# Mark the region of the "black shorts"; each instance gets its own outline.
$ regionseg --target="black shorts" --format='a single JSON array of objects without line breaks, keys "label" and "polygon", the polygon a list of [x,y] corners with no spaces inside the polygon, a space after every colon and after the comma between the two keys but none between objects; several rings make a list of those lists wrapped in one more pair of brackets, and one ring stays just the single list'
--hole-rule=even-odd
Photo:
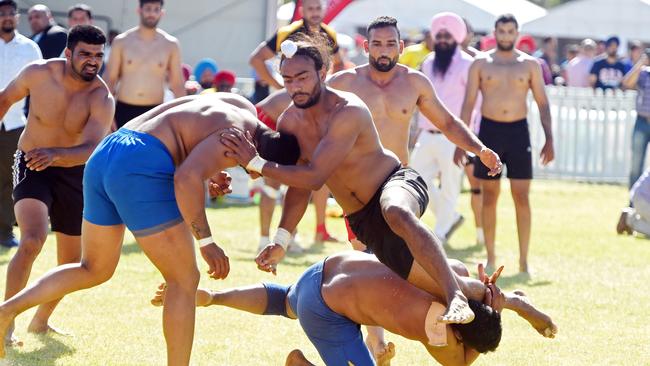
[{"label": "black shorts", "polygon": [[85,165],[66,168],[60,167],[49,167],[41,171],[34,171],[27,168],[23,152],[19,150],[15,155],[13,174],[13,196],[14,204],[22,199],[31,198],[43,202],[48,208],[52,231],[75,236],[81,235],[81,231],[83,204],[83,195],[82,186],[84,169]]},{"label": "black shorts", "polygon": [[[507,177],[513,179],[532,179],[532,153],[528,125],[526,119],[514,122],[497,122],[483,117],[481,121],[480,129],[478,137],[486,146],[498,154],[507,171]],[[488,176],[489,169],[476,158],[476,164],[474,170],[474,177],[481,179],[499,179],[501,174],[494,176]]]},{"label": "black shorts", "polygon": [[404,168],[400,167],[390,174],[371,199],[361,210],[347,216],[352,230],[360,241],[364,243],[376,256],[380,261],[406,280],[413,264],[414,258],[405,241],[391,230],[382,213],[380,201],[382,193],[388,188],[400,187],[412,194],[420,206],[420,216],[424,213],[429,201],[427,185],[416,171],[408,167]]},{"label": "black shorts", "polygon": [[133,105],[117,101],[115,108],[115,119],[118,129],[125,125],[129,121],[141,115],[158,106],[159,105],[149,105],[143,106]]}]

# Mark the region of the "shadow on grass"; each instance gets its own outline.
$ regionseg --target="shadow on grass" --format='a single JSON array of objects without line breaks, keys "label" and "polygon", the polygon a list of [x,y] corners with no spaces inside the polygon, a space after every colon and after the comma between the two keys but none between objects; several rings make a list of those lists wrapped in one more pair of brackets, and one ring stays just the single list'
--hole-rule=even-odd
[{"label": "shadow on grass", "polygon": [[474,244],[474,245],[460,249],[456,249],[446,244],[444,248],[447,254],[447,257],[459,260],[464,263],[466,263],[468,259],[473,257],[478,252],[483,251],[484,247],[483,245]]},{"label": "shadow on grass", "polygon": [[121,250],[121,254],[124,255],[128,255],[133,254],[142,253],[142,251],[139,245],[135,241],[131,241],[131,242],[124,243]]},{"label": "shadow on grass", "polygon": [[33,365],[37,364],[42,365],[54,365],[58,364],[56,361],[63,356],[73,354],[76,350],[65,344],[56,338],[60,336],[54,336],[45,334],[36,336],[37,340],[41,342],[42,346],[30,352],[20,352],[21,347],[15,347],[7,348],[7,356],[11,360],[9,364],[12,365]]},{"label": "shadow on grass", "polygon": [[525,285],[528,287],[534,287],[547,286],[552,284],[552,281],[544,280],[537,280],[528,273],[518,273],[513,275],[507,276],[503,276],[499,277],[497,283],[499,287],[510,290],[519,285]]}]

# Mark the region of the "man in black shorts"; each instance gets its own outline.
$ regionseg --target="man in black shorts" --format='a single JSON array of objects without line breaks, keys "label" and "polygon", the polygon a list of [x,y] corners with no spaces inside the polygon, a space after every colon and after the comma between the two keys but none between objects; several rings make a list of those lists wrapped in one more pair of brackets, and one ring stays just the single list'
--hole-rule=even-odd
[{"label": "man in black shorts", "polygon": [[[518,24],[514,16],[507,14],[497,18],[494,32],[497,43],[497,48],[475,59],[469,71],[465,99],[460,117],[466,122],[470,121],[472,109],[480,89],[483,99],[481,109],[482,120],[480,125],[479,138],[487,147],[494,150],[501,158],[506,167],[516,211],[520,253],[519,264],[520,272],[528,273],[528,254],[531,226],[531,212],[529,202],[529,192],[532,175],[532,154],[527,120],[527,93],[531,90],[540,112],[540,117],[546,140],[540,154],[541,163],[545,165],[554,160],[554,153],[550,109],[545,91],[541,68],[536,59],[514,48],[518,35]],[[495,250],[496,206],[500,189],[500,174],[496,176],[488,176],[489,169],[480,163],[476,163],[473,175],[481,181],[482,201],[482,215],[487,253],[487,267],[493,270],[496,260]]]},{"label": "man in black shorts", "polygon": [[[14,165],[14,209],[21,233],[19,249],[8,265],[5,299],[10,298],[24,288],[27,283],[33,264],[47,237],[48,215],[57,239],[57,258],[59,264],[79,262],[81,255],[80,239],[83,204],[82,181],[85,162],[100,141],[108,133],[114,113],[114,101],[105,83],[96,75],[101,68],[106,39],[100,28],[88,25],[80,25],[72,28],[69,34],[65,53],[66,59],[56,59],[34,62],[23,69],[0,94],[0,117],[6,113],[6,107],[30,94],[31,99],[30,110],[26,126],[19,140]],[[59,300],[39,306],[28,330],[39,333],[54,330],[47,322]],[[16,343],[10,330],[5,341],[10,344]]]},{"label": "man in black shorts", "polygon": [[[439,320],[445,323],[469,323],[474,317],[466,299],[471,296],[454,277],[439,239],[419,220],[428,200],[426,184],[413,169],[402,167],[395,154],[383,148],[369,110],[360,98],[353,94],[325,87],[324,81],[329,61],[324,41],[304,36],[303,40],[287,41],[282,45],[283,55],[280,67],[287,91],[294,102],[278,119],[278,130],[295,135],[301,148],[301,156],[296,166],[285,166],[267,162],[258,156],[250,137],[236,130],[224,134],[224,144],[233,151],[225,153],[250,171],[281,181],[290,187],[286,194],[280,226],[273,241],[256,258],[259,269],[274,272],[276,264],[283,258],[292,232],[305,212],[311,191],[320,189],[325,183],[349,217],[354,233],[375,253],[380,260],[404,279],[426,291],[431,291],[436,283],[440,285],[447,308]],[[437,98],[426,77],[414,78],[410,87],[422,91],[419,97],[430,105],[431,113],[441,129],[456,137],[455,142],[479,156],[482,161],[493,169],[492,174],[499,173],[501,166],[498,156],[489,149],[484,147],[459,119],[450,114]]]}]

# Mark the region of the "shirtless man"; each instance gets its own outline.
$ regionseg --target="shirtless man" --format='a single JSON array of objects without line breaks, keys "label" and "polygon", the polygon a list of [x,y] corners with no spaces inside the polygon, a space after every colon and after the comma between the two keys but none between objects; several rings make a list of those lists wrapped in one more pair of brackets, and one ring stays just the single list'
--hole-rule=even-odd
[{"label": "shirtless man", "polygon": [[[80,238],[83,202],[82,191],[82,180],[85,162],[99,142],[108,132],[114,111],[114,101],[105,84],[97,75],[102,65],[103,50],[106,39],[102,31],[97,27],[85,25],[75,27],[70,31],[65,52],[66,59],[53,59],[49,61],[37,61],[26,66],[6,88],[0,92],[0,119],[4,116],[11,105],[27,96],[31,96],[31,106],[26,126],[19,140],[14,165],[14,210],[21,234],[18,250],[8,265],[5,299],[12,297],[26,286],[32,266],[48,235],[48,216],[57,240],[58,264],[78,262],[81,256]],[[55,329],[47,323],[60,298],[56,297],[52,302],[40,306],[28,328],[30,332],[40,333]],[[6,335],[5,341],[10,344],[15,342],[12,328]]]},{"label": "shirtless man", "polygon": [[[304,214],[311,190],[316,190],[326,184],[349,218],[352,229],[380,260],[403,278],[423,289],[429,289],[434,281],[442,285],[447,310],[440,320],[447,323],[469,323],[473,318],[473,314],[448,264],[440,242],[419,219],[427,204],[426,185],[414,170],[402,167],[395,154],[383,148],[367,107],[356,95],[328,88],[324,84],[329,55],[320,43],[305,36],[304,42],[285,41],[280,68],[287,90],[294,103],[280,116],[278,130],[296,135],[301,148],[301,158],[298,166],[286,166],[268,163],[258,156],[248,137],[240,131],[232,130],[224,134],[223,142],[232,150],[227,153],[249,170],[280,181],[290,187],[286,195],[280,226],[273,241],[257,256],[258,267],[265,271],[275,271],[275,266],[284,256],[290,235]],[[423,75],[421,83],[415,83],[410,87],[430,91],[414,97],[426,100],[434,111],[434,119],[442,130],[465,130],[464,138],[455,139],[461,146],[477,153],[497,173],[500,169],[500,161],[496,154],[482,145],[466,128],[461,121],[454,118],[439,102],[427,79]],[[405,66],[401,72],[410,72]]]},{"label": "shirtless man", "polygon": [[[169,365],[189,365],[194,330],[195,294],[199,278],[192,237],[198,240],[202,257],[208,264],[210,277],[217,279],[225,278],[229,272],[229,259],[212,238],[204,207],[205,181],[226,168],[235,166],[237,162],[224,156],[226,148],[221,144],[219,131],[233,126],[252,134],[263,156],[285,164],[295,163],[299,156],[299,147],[294,137],[271,131],[257,120],[254,106],[243,97],[230,93],[217,93],[208,95],[180,98],[158,107],[131,121],[123,128],[105,138],[89,158],[84,177],[84,212],[81,262],[57,267],[30,287],[0,305],[0,335],[5,333],[14,316],[33,306],[53,300],[74,291],[96,286],[110,279],[118,263],[125,227],[133,233],[140,246],[168,283],[170,296],[163,313],[163,323]],[[4,347],[0,347],[0,356],[4,356]]]},{"label": "shirtless man", "polygon": [[[520,272],[528,273],[528,253],[531,224],[531,212],[529,202],[529,192],[532,175],[532,154],[527,120],[527,94],[530,89],[538,106],[546,141],[540,153],[541,162],[544,166],[554,159],[553,141],[550,110],[540,66],[536,59],[514,48],[518,35],[518,24],[514,16],[508,14],[500,16],[496,21],[494,33],[498,48],[478,57],[470,67],[461,118],[469,124],[479,89],[483,98],[481,110],[482,119],[478,138],[502,157],[506,166],[516,213],[520,253],[519,264]],[[496,206],[500,190],[500,175],[488,176],[489,168],[477,162],[474,171],[474,176],[480,180],[482,196],[482,216],[487,252],[487,268],[494,268],[496,258],[495,251]]]},{"label": "shirtless man", "polygon": [[[357,252],[346,252],[333,255],[307,269],[295,284],[288,286],[269,283],[217,291],[197,290],[196,306],[220,305],[260,315],[280,315],[292,319],[298,319],[305,333],[318,351],[326,365],[344,365],[353,364],[357,366],[375,365],[362,339],[359,324],[382,326],[394,333],[423,344],[430,355],[438,362],[444,365],[469,365],[481,354],[496,350],[502,335],[500,312],[504,309],[515,311],[545,337],[554,338],[557,328],[550,317],[534,307],[522,292],[516,291],[512,293],[502,293],[495,284],[499,274],[492,275],[486,286],[479,281],[461,276],[464,281],[487,291],[480,300],[470,300],[470,304],[476,315],[475,320],[467,325],[449,325],[437,324],[433,329],[421,326],[428,317],[441,313],[444,307],[441,303],[440,289],[433,295],[414,287],[383,265],[373,255]],[[288,359],[287,365],[314,365],[294,350]],[[152,305],[159,306],[164,303],[166,288],[163,283],[152,300]],[[460,261],[450,260],[454,270],[462,276],[469,276],[467,269]],[[391,343],[389,356],[394,357],[394,348]],[[384,360],[379,366],[385,365],[389,360]],[[396,294],[387,298],[386,294]],[[429,332],[438,329],[439,333]]]},{"label": "shirtless man", "polygon": [[[369,63],[333,75],[328,81],[328,85],[333,88],[354,93],[368,106],[383,146],[397,155],[403,166],[408,165],[409,159],[408,145],[411,119],[416,108],[430,120],[438,116],[438,106],[425,97],[433,93],[433,86],[427,77],[421,73],[396,63],[404,47],[395,18],[379,17],[367,27],[368,40],[364,42],[364,47],[369,56]],[[443,131],[446,137],[454,140],[465,137],[466,129],[452,128]],[[374,352],[382,343],[383,336],[375,330],[369,329],[369,344],[374,343],[378,346],[371,346]],[[355,249],[365,250],[365,246],[356,237],[350,229],[347,236]]]},{"label": "shirtless man", "polygon": [[166,81],[176,98],[186,95],[184,87],[181,65],[181,54],[178,40],[156,26],[164,14],[163,5],[164,0],[139,0],[140,4],[138,10],[140,18],[140,25],[117,36],[112,43],[110,56],[104,76],[111,91],[117,98],[114,129],[119,128],[132,119],[150,110],[163,102]]}]

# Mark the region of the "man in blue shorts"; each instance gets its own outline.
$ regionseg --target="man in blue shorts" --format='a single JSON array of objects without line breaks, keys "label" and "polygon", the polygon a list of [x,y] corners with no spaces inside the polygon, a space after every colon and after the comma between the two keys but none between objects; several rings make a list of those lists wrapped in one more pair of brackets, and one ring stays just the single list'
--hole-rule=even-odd
[{"label": "man in blue shorts", "polygon": [[[473,322],[466,324],[447,324],[437,323],[435,327],[423,326],[425,320],[443,313],[445,308],[443,292],[440,286],[430,294],[410,284],[377,260],[375,256],[359,252],[344,252],[332,256],[309,267],[294,285],[286,286],[268,283],[214,292],[201,289],[197,292],[197,306],[220,305],[262,315],[281,315],[298,321],[326,365],[375,365],[374,361],[362,338],[359,324],[380,326],[406,338],[421,342],[432,357],[442,364],[470,364],[481,354],[497,349],[502,333],[500,311],[505,308],[516,312],[544,336],[552,338],[558,330],[551,318],[534,307],[522,292],[502,293],[496,286],[498,273],[489,278],[479,271],[484,282],[469,278],[467,269],[460,261],[450,260],[451,266],[469,286],[481,288],[483,296],[477,301],[470,298],[469,303],[476,316]],[[289,356],[286,365],[311,365],[300,352],[293,351]],[[151,302],[157,307],[167,300],[163,283]],[[389,343],[389,351],[383,359],[378,360],[378,365],[386,365],[394,355],[394,347]]]},{"label": "man in blue shorts", "polygon": [[[194,330],[195,296],[199,275],[191,236],[198,241],[202,256],[209,265],[209,273],[212,278],[223,279],[229,274],[228,258],[212,238],[204,207],[205,181],[225,169],[236,165],[235,161],[224,156],[225,148],[220,142],[221,131],[234,127],[247,132],[267,159],[283,163],[295,163],[300,153],[295,137],[270,130],[257,119],[255,107],[243,97],[229,93],[180,98],[160,106],[132,120],[121,129],[105,138],[93,153],[87,163],[83,181],[84,207],[82,233],[82,263],[57,267],[34,285],[0,305],[0,334],[4,334],[14,316],[33,306],[59,298],[68,293],[101,284],[111,277],[118,263],[125,227],[130,230],[145,253],[159,270],[168,284],[170,299],[165,305],[163,320],[169,365],[189,365]],[[222,179],[220,189],[228,190],[226,180]],[[0,356],[4,356],[4,348],[0,346]]]}]

